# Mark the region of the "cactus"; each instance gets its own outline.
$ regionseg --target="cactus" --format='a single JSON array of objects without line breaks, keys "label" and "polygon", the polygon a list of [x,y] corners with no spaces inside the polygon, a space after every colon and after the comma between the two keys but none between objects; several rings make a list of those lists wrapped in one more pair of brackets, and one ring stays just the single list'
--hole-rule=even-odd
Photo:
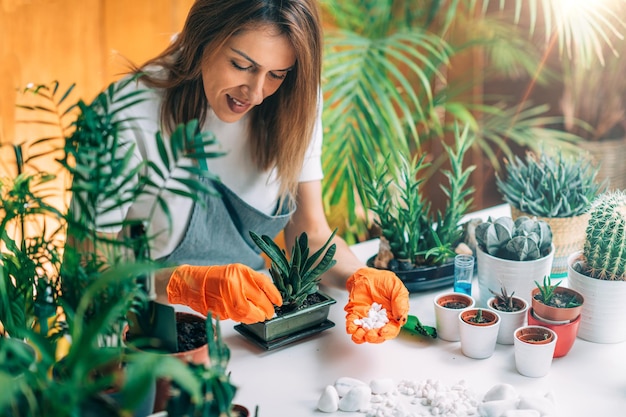
[{"label": "cactus", "polygon": [[549,253],[552,242],[552,233],[548,224],[542,220],[532,219],[526,216],[520,216],[514,222],[510,217],[504,216],[494,220],[489,218],[487,222],[479,224],[476,228],[476,239],[480,248],[487,253],[495,257],[512,260],[527,261],[542,258]]},{"label": "cactus", "polygon": [[605,280],[626,280],[626,193],[618,190],[604,193],[593,202],[590,212],[590,219],[587,226],[583,253],[586,263],[584,273],[594,278]]}]

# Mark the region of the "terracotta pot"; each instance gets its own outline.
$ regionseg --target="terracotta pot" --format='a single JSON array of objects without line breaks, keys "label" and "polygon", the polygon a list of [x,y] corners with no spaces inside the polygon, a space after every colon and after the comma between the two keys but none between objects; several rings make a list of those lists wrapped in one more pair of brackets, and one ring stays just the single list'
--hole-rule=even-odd
[{"label": "terracotta pot", "polygon": [[433,300],[435,315],[437,333],[439,338],[446,341],[455,342],[460,340],[459,332],[458,317],[459,312],[463,309],[475,306],[475,300],[471,297],[462,293],[447,292],[437,295]]},{"label": "terracotta pot", "polygon": [[557,324],[549,323],[534,315],[532,307],[528,312],[527,321],[528,319],[528,325],[536,325],[548,328],[554,331],[558,337],[555,348],[553,357],[557,358],[565,356],[571,349],[576,339],[581,318],[580,314],[574,321],[561,324]]},{"label": "terracotta pot", "polygon": [[[169,354],[187,363],[200,364],[209,364],[208,344],[206,344],[188,351],[179,352]],[[160,378],[156,380],[156,392],[153,410],[153,412],[158,412],[166,410],[167,404],[170,397],[169,393],[171,384],[169,380],[170,379]],[[194,314],[186,312],[176,312],[176,322],[199,322],[206,323],[206,318],[198,314]]]},{"label": "terracotta pot", "polygon": [[579,303],[577,307],[562,308],[546,305],[535,297],[540,293],[539,287],[532,290],[531,306],[535,313],[535,315],[548,322],[557,323],[565,323],[570,322],[579,317],[582,311],[582,307],[584,302],[584,297],[578,291],[565,287],[557,287],[554,291],[555,293],[566,294],[567,297],[575,298]]}]

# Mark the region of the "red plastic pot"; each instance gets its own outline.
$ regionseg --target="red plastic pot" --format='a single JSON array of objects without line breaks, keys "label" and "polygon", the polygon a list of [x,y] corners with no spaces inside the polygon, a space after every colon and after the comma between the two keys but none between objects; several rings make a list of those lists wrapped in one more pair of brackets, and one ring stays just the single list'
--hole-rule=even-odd
[{"label": "red plastic pot", "polygon": [[553,357],[556,358],[565,356],[570,350],[573,345],[577,335],[581,317],[580,315],[574,320],[568,323],[558,324],[549,323],[542,320],[533,314],[534,311],[531,307],[528,311],[528,325],[538,325],[546,327],[554,331],[558,336]]}]

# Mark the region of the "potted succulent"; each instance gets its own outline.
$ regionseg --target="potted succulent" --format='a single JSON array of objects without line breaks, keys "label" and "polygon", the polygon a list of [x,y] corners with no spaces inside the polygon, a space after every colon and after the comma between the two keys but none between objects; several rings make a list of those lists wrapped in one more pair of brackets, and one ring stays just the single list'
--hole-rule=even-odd
[{"label": "potted succulent", "polygon": [[527,311],[529,307],[529,303],[519,297],[514,296],[515,292],[509,294],[505,286],[501,285],[500,292],[496,292],[490,289],[490,292],[494,295],[487,301],[487,308],[497,312],[502,320],[497,339],[497,343],[510,345],[514,343],[513,337],[515,329],[519,328],[525,323]]},{"label": "potted succulent", "polygon": [[460,311],[465,309],[474,307],[475,301],[472,297],[463,293],[449,292],[445,292],[436,296],[433,300],[437,334],[439,338],[451,342],[457,342],[460,338],[459,333],[458,316]]},{"label": "potted succulent", "polygon": [[444,146],[452,166],[451,170],[445,172],[449,182],[449,187],[442,186],[448,198],[446,209],[442,212],[432,213],[430,202],[423,200],[420,175],[427,165],[425,155],[410,161],[401,156],[401,165],[397,167],[392,166],[389,159],[375,166],[368,164],[368,168],[362,177],[362,186],[367,197],[366,206],[375,214],[374,223],[380,228],[380,244],[378,254],[368,260],[368,265],[378,268],[391,270],[397,274],[409,291],[418,291],[450,285],[454,280],[454,257],[459,252],[472,254],[471,250],[464,242],[464,227],[459,223],[471,204],[473,189],[465,187],[473,167],[463,168],[464,156],[472,143],[467,126],[462,132],[455,130],[455,147]]},{"label": "potted succulent", "polygon": [[516,368],[520,374],[529,377],[544,377],[549,371],[551,366],[558,337],[554,331],[542,326],[532,325],[522,326],[514,330],[514,355]]},{"label": "potted succulent", "polygon": [[567,258],[571,253],[582,249],[584,238],[584,230],[589,216],[587,212],[592,202],[605,188],[605,184],[596,180],[598,170],[585,155],[568,155],[556,150],[552,153],[544,152],[540,154],[528,151],[524,160],[516,156],[504,165],[506,175],[502,176],[496,173],[496,184],[505,201],[510,204],[512,219],[522,216],[535,217],[548,223],[552,232],[555,250],[551,273],[555,277],[567,276]]},{"label": "potted succulent", "polygon": [[330,243],[336,232],[334,232],[320,249],[309,256],[308,235],[304,232],[296,237],[290,256],[268,235],[260,235],[250,230],[250,237],[271,262],[269,272],[283,299],[283,305],[275,308],[276,316],[269,320],[252,324],[240,323],[234,327],[237,331],[261,347],[267,350],[278,348],[322,331],[334,326],[334,323],[327,318],[332,304],[337,303],[334,299],[319,290],[320,276],[335,264],[334,256],[337,245]]},{"label": "potted succulent", "polygon": [[499,329],[501,322],[499,314],[494,311],[481,308],[470,308],[461,311],[457,318],[459,325],[459,332],[461,345],[461,349],[464,355],[476,359],[484,359],[490,357],[494,352]]},{"label": "potted succulent", "polygon": [[584,304],[584,299],[582,295],[573,289],[559,286],[560,281],[552,285],[549,276],[545,276],[542,284],[536,282],[536,287],[532,293],[532,303],[527,315],[529,325],[538,325],[546,327],[554,331],[558,336],[554,353],[554,357],[561,357],[566,355],[570,350],[574,343],[578,332],[581,316],[582,307]]},{"label": "potted succulent", "polygon": [[616,190],[604,193],[593,202],[590,212],[590,218],[586,229],[583,250],[572,254],[568,261],[568,281],[569,287],[581,293],[586,298],[582,310],[578,337],[597,343],[616,343],[626,340],[626,328],[623,324],[623,318],[626,314],[626,304],[622,301],[626,295],[626,254],[623,237],[626,230],[626,194],[622,191]]},{"label": "potted succulent", "polygon": [[537,318],[559,323],[570,322],[576,319],[581,313],[584,301],[583,296],[578,292],[570,288],[559,286],[562,282],[560,281],[553,285],[549,276],[545,276],[542,284],[535,280],[536,287],[532,292],[532,307],[533,313]]},{"label": "potted succulent", "polygon": [[506,286],[507,290],[515,293],[529,303],[531,292],[534,286],[534,281],[550,274],[554,251],[550,226],[545,221],[522,216],[514,220],[506,215],[494,220],[490,217],[487,221],[476,226],[477,256],[477,271],[481,305],[486,306],[491,294],[490,289],[500,286]]}]

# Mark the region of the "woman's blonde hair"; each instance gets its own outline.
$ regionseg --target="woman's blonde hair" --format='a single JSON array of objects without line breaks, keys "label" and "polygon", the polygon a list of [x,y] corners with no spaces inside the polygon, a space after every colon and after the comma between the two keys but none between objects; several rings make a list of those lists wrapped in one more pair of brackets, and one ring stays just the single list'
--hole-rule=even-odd
[{"label": "woman's blonde hair", "polygon": [[310,143],[316,119],[321,77],[322,32],[316,0],[197,0],[191,8],[182,31],[168,48],[136,70],[136,72],[153,65],[163,67],[167,76],[163,78],[145,73],[141,78],[147,85],[164,89],[165,95],[161,110],[161,120],[165,130],[170,133],[179,124],[198,118],[202,124],[207,116],[208,104],[203,89],[201,68],[203,60],[220,49],[232,36],[247,30],[270,24],[291,42],[296,55],[296,64],[286,77],[279,89],[251,111],[249,129],[252,157],[259,169],[266,170],[276,167],[281,184],[280,193],[283,197],[288,193],[295,193],[304,155]]}]

